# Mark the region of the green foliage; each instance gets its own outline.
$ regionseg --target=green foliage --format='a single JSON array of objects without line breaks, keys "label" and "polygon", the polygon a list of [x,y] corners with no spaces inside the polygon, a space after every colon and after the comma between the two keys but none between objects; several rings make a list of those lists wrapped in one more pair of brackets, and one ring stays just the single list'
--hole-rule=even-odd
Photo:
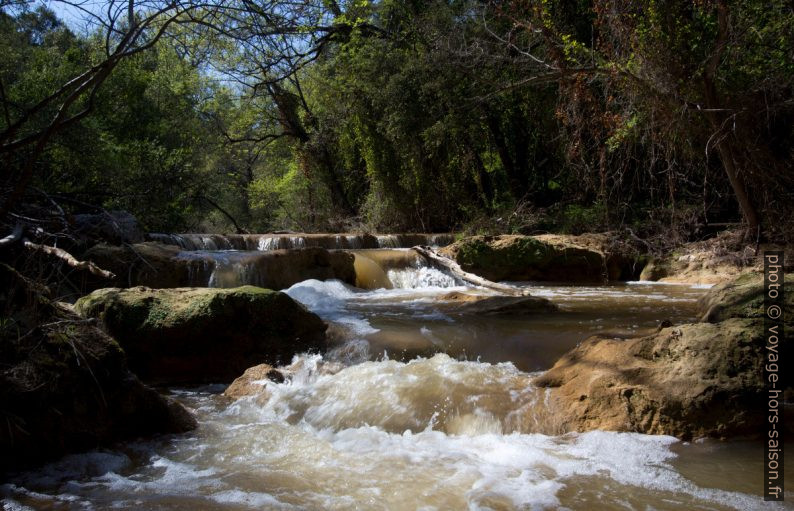
[{"label": "green foliage", "polygon": [[[288,70],[256,65],[275,57],[276,48],[262,49],[262,56],[219,35],[197,39],[187,27],[175,27],[174,37],[121,62],[93,100],[93,115],[55,136],[36,165],[35,184],[79,211],[83,202],[133,212],[149,230],[231,230],[235,221],[249,230],[447,230],[463,226],[470,232],[592,231],[640,221],[659,226],[671,219],[686,224],[694,209],[722,222],[738,219],[732,188],[723,168],[725,143],[751,196],[760,206],[788,208],[784,191],[791,189],[794,155],[791,91],[794,87],[794,13],[786,1],[681,2],[658,0],[628,4],[617,0],[533,0],[495,4],[476,2],[362,2],[323,3],[333,24],[315,61]],[[64,27],[50,11],[43,8],[12,14],[0,9],[0,76],[8,115],[0,115],[0,129],[102,56],[103,41],[97,35],[79,36]],[[51,107],[37,113],[19,137],[39,128],[56,113]],[[309,45],[311,29],[308,17],[295,23]],[[221,81],[218,69],[234,70],[235,83]],[[8,159],[11,171],[20,168],[20,154]],[[493,36],[509,34],[509,45]],[[88,106],[84,97],[73,108]]]}]

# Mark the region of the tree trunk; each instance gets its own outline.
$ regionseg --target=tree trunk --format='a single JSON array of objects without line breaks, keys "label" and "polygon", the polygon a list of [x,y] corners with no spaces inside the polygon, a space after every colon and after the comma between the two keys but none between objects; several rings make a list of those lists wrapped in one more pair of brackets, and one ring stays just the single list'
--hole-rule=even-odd
[{"label": "tree trunk", "polygon": [[739,168],[732,143],[737,143],[732,133],[725,136],[720,136],[724,124],[720,118],[720,113],[723,109],[715,83],[717,71],[728,43],[729,29],[729,8],[727,0],[719,0],[717,5],[718,27],[718,32],[714,50],[708,60],[703,75],[706,115],[717,140],[715,146],[748,228],[748,233],[755,231],[759,228],[760,223],[758,215],[748,193]]}]

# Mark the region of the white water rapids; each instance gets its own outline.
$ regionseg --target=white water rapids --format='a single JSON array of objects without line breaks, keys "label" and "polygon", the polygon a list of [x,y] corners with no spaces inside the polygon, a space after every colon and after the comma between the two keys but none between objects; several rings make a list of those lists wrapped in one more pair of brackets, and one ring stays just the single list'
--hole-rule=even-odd
[{"label": "white water rapids", "polygon": [[651,284],[603,286],[533,286],[533,294],[548,297],[560,306],[561,312],[518,318],[454,316],[437,308],[439,295],[463,288],[443,273],[425,268],[389,271],[395,290],[362,291],[338,282],[304,281],[286,292],[338,327],[334,346],[326,355],[298,355],[285,383],[266,382],[261,394],[233,401],[219,394],[224,386],[170,390],[174,396],[195,412],[200,424],[196,432],[122,444],[110,449],[70,456],[41,469],[19,474],[0,486],[0,496],[4,509],[151,509],[155,510],[252,509],[348,510],[677,509],[791,509],[791,505],[764,503],[760,498],[761,446],[751,442],[681,442],[671,437],[594,431],[582,434],[548,434],[549,420],[536,412],[546,393],[531,386],[532,371],[543,369],[587,335],[601,330],[634,333],[652,329],[662,320],[691,321],[695,301],[704,290],[691,287]]}]

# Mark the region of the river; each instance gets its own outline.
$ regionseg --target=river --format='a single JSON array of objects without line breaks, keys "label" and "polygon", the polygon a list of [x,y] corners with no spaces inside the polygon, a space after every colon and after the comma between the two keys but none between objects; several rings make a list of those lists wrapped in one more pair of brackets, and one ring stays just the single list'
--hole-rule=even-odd
[{"label": "river", "polygon": [[[157,509],[170,510],[225,509],[391,510],[634,509],[794,509],[791,505],[766,503],[761,500],[762,446],[759,441],[680,441],[671,437],[597,431],[580,434],[555,431],[554,419],[539,412],[546,392],[531,385],[532,376],[552,365],[561,355],[594,332],[628,337],[654,331],[664,319],[674,324],[693,321],[704,287],[653,283],[625,283],[597,286],[512,283],[553,301],[561,310],[517,316],[461,315],[439,298],[452,291],[483,294],[490,291],[459,286],[455,279],[432,268],[389,269],[393,289],[363,291],[335,281],[304,281],[285,291],[333,324],[332,347],[325,355],[305,354],[295,357],[286,383],[268,383],[261,394],[233,401],[222,395],[223,385],[166,390],[196,414],[200,427],[192,433],[121,444],[109,449],[71,456],[34,471],[18,474],[0,488],[4,509]],[[794,488],[790,470],[786,487]]]}]

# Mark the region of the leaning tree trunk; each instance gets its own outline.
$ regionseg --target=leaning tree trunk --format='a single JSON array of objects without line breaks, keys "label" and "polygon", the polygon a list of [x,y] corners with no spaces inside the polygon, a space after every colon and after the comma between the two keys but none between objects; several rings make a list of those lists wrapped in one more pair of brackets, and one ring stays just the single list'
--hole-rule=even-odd
[{"label": "leaning tree trunk", "polygon": [[716,86],[716,79],[717,71],[729,42],[729,27],[730,14],[727,0],[719,0],[717,7],[718,32],[715,47],[706,64],[703,76],[705,105],[707,118],[715,135],[716,147],[718,154],[746,223],[748,234],[758,230],[760,223],[758,215],[747,191],[736,157],[736,152],[733,145],[738,142],[732,134],[721,136],[725,124],[720,115],[723,109]]}]

